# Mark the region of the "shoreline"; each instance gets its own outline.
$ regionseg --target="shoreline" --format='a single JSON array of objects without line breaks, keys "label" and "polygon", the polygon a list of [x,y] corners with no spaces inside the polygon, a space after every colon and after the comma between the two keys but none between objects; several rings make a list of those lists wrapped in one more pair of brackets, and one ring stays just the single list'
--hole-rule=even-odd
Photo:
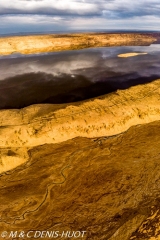
[{"label": "shoreline", "polygon": [[74,34],[56,34],[36,35],[22,36],[4,37],[0,37],[0,55],[8,55],[17,53],[24,54],[31,54],[62,51],[69,50],[78,50],[87,48],[98,47],[103,47],[126,46],[148,46],[157,41],[157,37],[152,36],[151,34],[129,33],[122,33],[118,34],[114,33],[86,33]]},{"label": "shoreline", "polygon": [[85,101],[67,104],[45,104],[31,105],[25,108],[20,109],[4,110],[0,110],[0,122],[1,132],[0,147],[2,148],[9,147],[31,147],[40,145],[44,143],[58,143],[81,136],[90,138],[116,135],[124,132],[132,126],[152,122],[160,119],[160,106],[159,102],[160,86],[160,81],[157,80],[147,84],[138,85],[125,90],[119,90],[115,92]]}]

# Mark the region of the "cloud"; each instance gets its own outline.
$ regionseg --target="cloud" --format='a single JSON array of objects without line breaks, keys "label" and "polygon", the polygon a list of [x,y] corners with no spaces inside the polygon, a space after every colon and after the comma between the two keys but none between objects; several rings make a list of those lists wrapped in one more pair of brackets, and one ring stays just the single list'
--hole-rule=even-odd
[{"label": "cloud", "polygon": [[88,0],[47,0],[6,0],[0,2],[0,14],[35,14],[50,15],[77,16],[75,15],[82,16],[95,16],[99,15],[104,16],[110,18],[129,18],[135,16],[145,16],[154,15],[159,16],[160,12],[160,4],[159,0],[141,0],[137,1],[121,0],[107,0],[109,1],[101,0],[92,0],[94,1]]},{"label": "cloud", "polygon": [[160,29],[159,25],[160,17],[160,4],[159,0],[141,0],[137,1],[123,0],[11,0],[6,0],[4,1],[0,0],[0,33],[11,32],[26,31],[43,31],[50,31],[79,29],[85,30],[100,29],[141,29],[156,30]]},{"label": "cloud", "polygon": [[113,0],[112,2],[106,3],[103,6],[103,14],[107,16],[109,17],[107,18],[129,18],[139,16],[139,17],[146,16],[159,16],[160,14],[160,4],[159,0],[141,0],[137,1],[121,0]]},{"label": "cloud", "polygon": [[83,15],[81,16],[88,15],[94,15],[101,14],[101,2],[99,6],[95,1],[87,1],[65,0],[51,0],[53,1],[47,0],[15,0],[9,1],[11,0],[4,0],[6,1],[0,3],[0,14],[33,14],[54,15],[74,15]]}]

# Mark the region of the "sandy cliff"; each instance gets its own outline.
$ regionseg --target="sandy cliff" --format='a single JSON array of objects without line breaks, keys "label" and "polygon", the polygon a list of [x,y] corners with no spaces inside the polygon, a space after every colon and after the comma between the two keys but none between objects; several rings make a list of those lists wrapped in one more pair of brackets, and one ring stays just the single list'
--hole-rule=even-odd
[{"label": "sandy cliff", "polygon": [[[152,122],[160,119],[160,81],[158,80],[148,84],[136,86],[126,90],[120,90],[116,92],[93,99],[78,103],[57,105],[33,105],[23,109],[17,110],[0,110],[0,135],[1,161],[0,172],[11,169],[28,160],[28,149],[40,145],[44,144],[59,143],[77,137],[95,138],[105,136],[112,136],[126,131],[132,126]],[[8,150],[16,149],[16,155],[12,154],[8,154]]]},{"label": "sandy cliff", "polygon": [[1,147],[11,146],[16,147],[30,147],[39,145],[45,143],[56,143],[65,141],[74,138],[78,136],[91,138],[95,137],[115,135],[125,131],[131,126],[151,122],[156,120],[160,120],[160,81],[158,80],[151,83],[135,86],[125,90],[119,90],[113,93],[96,98],[76,103],[57,105],[52,104],[32,105],[23,109],[17,110],[0,110],[0,131],[1,135],[0,142]]},{"label": "sandy cliff", "polygon": [[135,34],[137,33],[129,34],[96,34],[81,34],[53,35],[28,36],[12,37],[6,37],[0,38],[0,55],[6,55],[14,53],[28,54],[35,53],[51,52],[56,51],[69,50],[73,50],[93,47],[116,46],[125,46],[131,45],[129,46],[138,45],[149,45],[154,42],[155,42],[157,38],[151,35],[143,34]]}]

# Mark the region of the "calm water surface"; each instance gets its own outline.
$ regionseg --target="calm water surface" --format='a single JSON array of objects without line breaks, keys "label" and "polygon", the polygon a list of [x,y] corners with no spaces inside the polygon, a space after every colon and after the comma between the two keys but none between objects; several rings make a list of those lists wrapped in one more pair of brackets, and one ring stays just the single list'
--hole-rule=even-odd
[{"label": "calm water surface", "polygon": [[[0,56],[0,108],[19,108],[38,103],[65,103],[78,101],[98,96],[112,92],[118,89],[125,89],[131,86],[148,82],[160,78],[160,44],[154,44],[146,47],[121,47],[99,48],[95,48],[76,51],[69,51],[26,56],[24,55],[16,54],[4,57]],[[118,58],[117,55],[121,53],[127,53],[130,52],[145,52],[149,54],[145,55],[142,55],[134,57],[124,58]]]}]

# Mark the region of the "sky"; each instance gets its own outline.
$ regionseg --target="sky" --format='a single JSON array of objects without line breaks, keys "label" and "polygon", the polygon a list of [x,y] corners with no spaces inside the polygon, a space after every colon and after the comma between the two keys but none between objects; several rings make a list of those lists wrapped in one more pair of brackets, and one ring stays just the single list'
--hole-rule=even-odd
[{"label": "sky", "polygon": [[160,30],[160,0],[86,0],[0,0],[0,34],[4,34],[26,32],[41,32],[58,31],[62,32],[79,31],[110,30],[151,30],[156,31]]}]

